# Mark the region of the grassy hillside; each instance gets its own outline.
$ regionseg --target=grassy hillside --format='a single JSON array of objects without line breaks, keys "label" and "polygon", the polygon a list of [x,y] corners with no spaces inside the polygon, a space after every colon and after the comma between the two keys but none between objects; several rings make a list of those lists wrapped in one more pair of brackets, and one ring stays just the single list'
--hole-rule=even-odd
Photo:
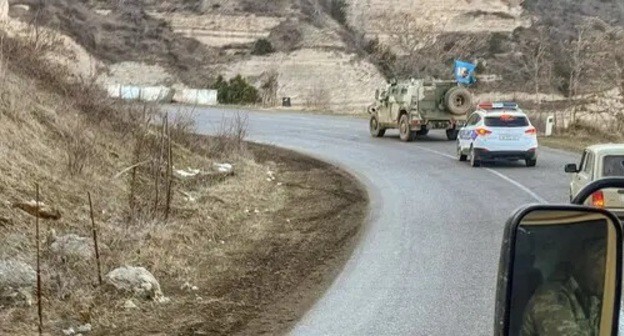
[{"label": "grassy hillside", "polygon": [[[0,75],[0,151],[4,157],[0,182],[0,307],[0,335],[34,335],[38,324],[34,278],[34,272],[36,257],[35,218],[22,209],[37,209],[35,184],[40,185],[40,198],[55,219],[40,220],[43,331],[52,335],[90,323],[92,335],[190,334],[195,333],[220,334],[244,333],[249,322],[258,320],[269,335],[288,327],[331,279],[327,276],[344,262],[365,212],[366,200],[356,182],[332,166],[289,152],[267,147],[248,147],[244,140],[247,124],[243,115],[221,122],[213,139],[190,135],[193,123],[184,110],[171,117],[169,137],[162,134],[163,112],[149,105],[133,105],[111,100],[91,82],[67,82],[68,69],[48,61],[45,55],[56,46],[45,40],[21,40],[0,32],[0,54],[3,60]],[[115,289],[107,279],[108,272],[125,265],[145,267],[158,280],[161,292],[157,297],[140,297]],[[98,284],[87,191],[91,194],[98,236],[103,285]],[[262,320],[263,313],[279,306],[281,319]],[[231,163],[232,171],[220,172],[215,164]]]}]

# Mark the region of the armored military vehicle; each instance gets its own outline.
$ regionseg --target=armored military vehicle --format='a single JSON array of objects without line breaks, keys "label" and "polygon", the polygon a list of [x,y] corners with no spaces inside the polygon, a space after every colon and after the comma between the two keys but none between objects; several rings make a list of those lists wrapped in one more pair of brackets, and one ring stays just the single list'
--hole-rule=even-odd
[{"label": "armored military vehicle", "polygon": [[448,140],[456,140],[459,132],[459,127],[464,126],[468,113],[474,109],[472,94],[465,88],[459,85],[456,81],[448,80],[416,80],[412,79],[405,81],[394,81],[383,88],[376,90],[374,103],[368,107],[368,112],[371,116],[369,124],[370,132],[373,137],[382,137],[387,129],[399,129],[400,139],[404,141],[414,141],[418,135],[427,135],[430,129],[445,129]]}]

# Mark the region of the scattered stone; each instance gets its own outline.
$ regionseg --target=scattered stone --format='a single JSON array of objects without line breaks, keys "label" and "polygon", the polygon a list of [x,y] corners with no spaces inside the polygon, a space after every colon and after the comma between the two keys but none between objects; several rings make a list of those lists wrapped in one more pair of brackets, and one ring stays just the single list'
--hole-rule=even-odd
[{"label": "scattered stone", "polygon": [[93,257],[94,251],[92,240],[89,238],[79,236],[74,234],[70,234],[58,237],[51,231],[50,242],[51,243],[50,248],[53,253],[66,257],[74,257],[84,259],[90,259]]},{"label": "scattered stone", "polygon": [[22,210],[33,216],[38,216],[43,219],[59,220],[61,218],[61,214],[59,210],[46,205],[42,202],[37,203],[35,200],[33,200],[26,202],[21,202],[13,203],[12,206],[13,208],[17,208]]},{"label": "scattered stone", "polygon": [[141,298],[162,302],[163,295],[159,283],[153,275],[143,267],[124,266],[113,270],[106,275],[106,282],[121,291],[130,292]]},{"label": "scattered stone", "polygon": [[8,299],[14,303],[24,303],[28,305],[32,305],[32,297],[31,293],[36,283],[36,272],[30,265],[16,260],[0,260],[0,297]]},{"label": "scattered stone", "polygon": [[170,298],[162,296],[158,297],[155,301],[159,303],[167,303],[171,301]]},{"label": "scattered stone", "polygon": [[125,301],[124,306],[125,309],[137,309],[138,307],[134,302],[133,300],[129,299]]},{"label": "scattered stone", "polygon": [[197,176],[200,172],[200,170],[199,169],[195,169],[187,168],[187,170],[185,170],[177,169],[173,171],[174,175],[175,176],[182,179]]},{"label": "scattered stone", "polygon": [[31,293],[31,289],[22,288],[18,290],[16,297],[18,302],[22,302],[23,303],[27,306],[32,306],[34,302],[33,297]]},{"label": "scattered stone", "polygon": [[193,203],[197,201],[197,198],[191,194],[183,191],[181,192],[184,196],[186,201],[189,202]]},{"label": "scattered stone", "polygon": [[11,5],[10,8],[12,10],[18,10],[27,12],[30,11],[30,7],[29,5],[21,4],[13,4],[15,5]]},{"label": "scattered stone", "polygon": [[233,165],[232,165],[228,163],[214,163],[213,166],[216,171],[220,173],[227,174],[232,174],[233,172]]},{"label": "scattered stone", "polygon": [[192,291],[196,291],[199,290],[198,286],[192,286],[191,289]]},{"label": "scattered stone", "polygon": [[88,323],[81,326],[77,327],[76,331],[80,333],[86,333],[91,332],[92,328],[92,325],[89,323]]},{"label": "scattered stone", "polygon": [[62,330],[63,334],[69,336],[71,336],[75,334],[75,330],[71,327],[70,328]]}]

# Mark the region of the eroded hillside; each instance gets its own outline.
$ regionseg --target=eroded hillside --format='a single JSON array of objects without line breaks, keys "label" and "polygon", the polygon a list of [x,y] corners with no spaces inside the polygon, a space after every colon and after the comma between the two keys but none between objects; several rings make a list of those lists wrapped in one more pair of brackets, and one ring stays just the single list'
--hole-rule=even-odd
[{"label": "eroded hillside", "polygon": [[[262,87],[267,77],[276,74],[278,84],[271,102],[279,102],[281,97],[290,97],[296,107],[360,112],[370,99],[374,88],[390,77],[451,77],[452,61],[459,58],[480,62],[479,73],[495,82],[482,81],[475,89],[481,93],[529,93],[539,97],[537,93],[561,95],[582,94],[612,89],[615,85],[612,79],[604,79],[592,69],[575,75],[575,65],[570,63],[573,42],[584,24],[596,33],[601,30],[588,21],[597,20],[613,27],[621,27],[624,8],[618,1],[601,1],[481,0],[444,1],[354,0],[301,0],[255,1],[248,0],[130,1],[91,0],[79,2],[80,11],[67,11],[69,2],[54,0],[45,5],[58,19],[60,28],[81,43],[95,57],[107,63],[111,72],[102,76],[103,82],[211,87],[218,74],[230,78],[240,74],[257,87]],[[548,46],[545,55],[531,55],[538,44]],[[577,85],[570,84],[570,77],[588,78]],[[75,22],[92,21],[85,30]],[[12,0],[11,3],[30,3],[33,7],[36,1]],[[601,68],[593,65],[580,67],[586,69]],[[541,57],[535,71],[535,57]],[[121,29],[116,41],[115,29]],[[265,48],[256,49],[260,41]]]}]

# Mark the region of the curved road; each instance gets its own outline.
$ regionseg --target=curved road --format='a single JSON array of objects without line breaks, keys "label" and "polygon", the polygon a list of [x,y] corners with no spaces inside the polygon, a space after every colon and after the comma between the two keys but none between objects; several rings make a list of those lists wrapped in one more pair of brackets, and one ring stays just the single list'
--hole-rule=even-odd
[{"label": "curved road", "polygon": [[[492,335],[497,265],[503,229],[506,219],[514,209],[527,203],[548,202],[566,202],[568,178],[563,171],[564,164],[578,160],[576,156],[565,152],[542,148],[536,168],[526,168],[523,163],[504,164],[475,168],[454,159],[454,142],[447,141],[443,132],[431,131],[429,137],[410,143],[402,143],[394,131],[379,139],[370,138],[366,120],[346,117],[264,112],[249,112],[249,136],[251,140],[296,150],[338,165],[357,176],[367,187],[371,200],[370,218],[361,241],[343,270],[326,293],[290,332],[299,335]],[[232,112],[215,109],[202,109],[196,112],[198,131],[213,134],[224,116],[231,116]]]}]

